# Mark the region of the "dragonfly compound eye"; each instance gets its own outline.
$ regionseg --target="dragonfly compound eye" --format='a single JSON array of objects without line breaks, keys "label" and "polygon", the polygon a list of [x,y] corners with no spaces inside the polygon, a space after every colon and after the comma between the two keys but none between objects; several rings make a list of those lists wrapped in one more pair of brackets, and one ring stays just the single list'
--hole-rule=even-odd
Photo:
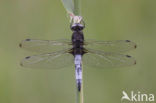
[{"label": "dragonfly compound eye", "polygon": [[75,23],[77,24],[73,24],[71,27],[71,30],[76,31],[80,31],[84,29],[84,26],[81,24],[79,23]]}]

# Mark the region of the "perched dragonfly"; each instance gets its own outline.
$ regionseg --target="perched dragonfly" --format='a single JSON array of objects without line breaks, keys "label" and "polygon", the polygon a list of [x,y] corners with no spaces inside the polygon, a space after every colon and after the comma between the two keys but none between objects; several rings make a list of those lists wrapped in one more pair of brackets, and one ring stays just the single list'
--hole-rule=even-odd
[{"label": "perched dragonfly", "polygon": [[84,65],[97,68],[101,68],[105,69],[108,68],[121,67],[128,66],[136,64],[136,62],[134,58],[128,55],[121,54],[123,53],[132,50],[136,48],[136,44],[135,43],[128,40],[107,41],[99,41],[91,40],[85,41],[84,38],[83,30],[85,27],[83,20],[80,19],[79,21],[71,23],[70,29],[73,31],[71,40],[41,40],[27,39],[23,41],[20,43],[20,47],[26,49],[30,51],[37,52],[41,53],[42,54],[25,57],[21,62],[21,66],[30,68],[53,69],[63,68],[71,66],[75,63],[75,72],[78,91],[82,90],[81,89],[82,79],[82,60]]}]

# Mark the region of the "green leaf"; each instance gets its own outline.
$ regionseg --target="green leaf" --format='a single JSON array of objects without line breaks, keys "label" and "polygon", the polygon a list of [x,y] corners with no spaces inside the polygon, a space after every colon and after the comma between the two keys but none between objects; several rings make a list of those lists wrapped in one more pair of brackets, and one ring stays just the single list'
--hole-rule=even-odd
[{"label": "green leaf", "polygon": [[73,0],[62,0],[62,2],[67,12],[70,13],[74,14],[74,5]]}]

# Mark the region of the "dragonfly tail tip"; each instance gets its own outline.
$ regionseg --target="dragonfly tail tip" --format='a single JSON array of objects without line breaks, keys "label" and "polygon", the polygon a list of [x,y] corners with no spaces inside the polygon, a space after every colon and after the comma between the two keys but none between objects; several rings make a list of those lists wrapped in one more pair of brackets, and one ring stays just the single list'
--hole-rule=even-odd
[{"label": "dragonfly tail tip", "polygon": [[80,93],[81,89],[81,83],[78,83],[78,90]]}]

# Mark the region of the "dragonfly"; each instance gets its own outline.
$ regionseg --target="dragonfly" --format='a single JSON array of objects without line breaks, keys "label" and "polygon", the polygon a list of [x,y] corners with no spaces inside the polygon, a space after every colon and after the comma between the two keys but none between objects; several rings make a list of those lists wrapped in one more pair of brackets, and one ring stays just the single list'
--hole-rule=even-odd
[{"label": "dragonfly", "polygon": [[124,40],[108,41],[84,40],[84,35],[83,31],[85,27],[84,21],[83,20],[79,18],[76,22],[71,23],[70,28],[72,31],[72,35],[71,40],[64,40],[66,39],[58,40],[44,40],[30,39],[26,39],[21,42],[19,46],[27,50],[40,53],[40,54],[25,57],[21,62],[21,66],[29,68],[44,69],[55,69],[64,68],[75,65],[75,75],[77,87],[78,91],[81,91],[82,77],[82,61],[84,66],[88,66],[94,68],[99,68],[103,69],[116,68],[134,65],[136,64],[136,60],[132,57],[129,55],[122,54],[128,51],[132,50],[136,48],[136,44],[133,42],[129,40]]}]

